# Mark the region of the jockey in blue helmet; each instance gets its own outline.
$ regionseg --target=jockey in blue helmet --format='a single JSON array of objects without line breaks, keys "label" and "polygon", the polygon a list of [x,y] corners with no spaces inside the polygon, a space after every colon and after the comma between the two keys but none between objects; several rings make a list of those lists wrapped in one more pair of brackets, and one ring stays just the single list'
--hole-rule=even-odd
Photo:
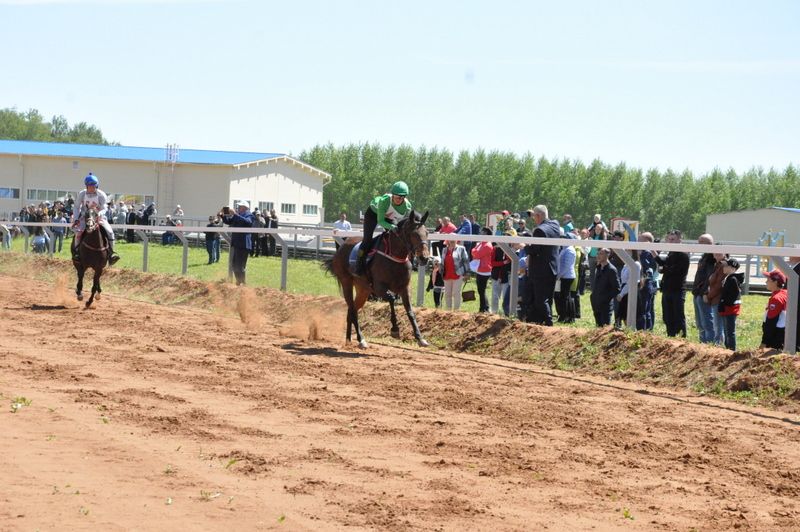
[{"label": "jockey in blue helmet", "polygon": [[85,227],[83,215],[87,210],[92,208],[96,210],[98,215],[98,221],[105,231],[108,236],[109,254],[109,264],[113,265],[121,258],[114,252],[114,233],[105,216],[107,210],[108,198],[106,194],[98,188],[99,182],[98,178],[90,172],[84,179],[86,189],[81,191],[78,195],[73,213],[72,228],[75,234],[75,241],[73,247],[73,260],[81,260],[78,253],[80,241]]}]

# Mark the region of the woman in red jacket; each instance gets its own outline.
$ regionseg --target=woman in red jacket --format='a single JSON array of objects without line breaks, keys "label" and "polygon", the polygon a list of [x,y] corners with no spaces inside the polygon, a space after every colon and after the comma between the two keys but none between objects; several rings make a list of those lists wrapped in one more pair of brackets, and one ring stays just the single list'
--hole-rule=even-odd
[{"label": "woman in red jacket", "polygon": [[[472,250],[473,265],[476,260],[478,267],[474,268],[476,275],[476,282],[478,290],[480,303],[479,312],[489,312],[489,307],[486,295],[486,290],[488,282],[491,276],[493,256],[494,254],[492,243],[488,242],[478,242]],[[480,235],[491,235],[491,229],[487,228],[483,228]]]}]

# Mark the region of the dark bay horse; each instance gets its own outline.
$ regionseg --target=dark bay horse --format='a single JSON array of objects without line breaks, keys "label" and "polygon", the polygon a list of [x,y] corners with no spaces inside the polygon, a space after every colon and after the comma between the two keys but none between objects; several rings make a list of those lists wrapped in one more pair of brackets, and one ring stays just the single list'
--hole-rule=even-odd
[{"label": "dark bay horse", "polygon": [[429,346],[428,342],[422,337],[410,300],[410,281],[412,268],[409,256],[416,256],[423,266],[428,260],[427,231],[424,224],[428,215],[427,211],[421,218],[413,210],[399,222],[396,229],[384,233],[380,246],[376,239],[372,249],[378,249],[368,266],[366,277],[354,276],[351,270],[349,259],[355,243],[346,243],[339,248],[333,257],[325,262],[326,270],[336,277],[348,307],[346,340],[351,342],[351,332],[354,325],[360,348],[366,348],[368,344],[364,339],[358,321],[358,312],[364,305],[371,294],[386,299],[390,305],[392,327],[391,332],[393,337],[400,338],[395,309],[395,296],[400,296],[419,346]]},{"label": "dark bay horse", "polygon": [[[79,301],[83,301],[83,280],[86,269],[91,267],[94,272],[91,294],[84,307],[89,309],[96,296],[99,300],[102,290],[99,282],[104,268],[108,262],[109,251],[108,238],[98,220],[97,210],[87,209],[84,215],[85,228],[80,241],[78,253],[81,260],[73,262],[77,272],[77,279],[76,294]],[[75,245],[73,239],[73,250]]]}]

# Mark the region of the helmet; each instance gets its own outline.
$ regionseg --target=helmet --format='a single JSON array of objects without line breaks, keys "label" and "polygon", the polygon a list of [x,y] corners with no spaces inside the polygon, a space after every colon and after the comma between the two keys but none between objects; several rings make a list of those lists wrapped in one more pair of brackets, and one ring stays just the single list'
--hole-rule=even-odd
[{"label": "helmet", "polygon": [[89,173],[85,178],[84,182],[85,182],[86,187],[92,185],[96,186],[100,183],[99,182],[96,176],[95,176],[91,173]]},{"label": "helmet", "polygon": [[398,181],[393,184],[390,191],[392,195],[407,196],[409,193],[409,188],[407,184],[402,181]]}]

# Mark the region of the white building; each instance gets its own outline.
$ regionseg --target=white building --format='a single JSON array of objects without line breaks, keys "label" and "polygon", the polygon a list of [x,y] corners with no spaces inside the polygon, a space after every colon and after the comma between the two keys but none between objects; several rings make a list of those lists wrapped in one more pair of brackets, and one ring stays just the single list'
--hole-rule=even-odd
[{"label": "white building", "polygon": [[181,206],[187,218],[205,219],[225,205],[232,206],[236,200],[246,200],[263,212],[275,208],[281,223],[320,223],[323,219],[322,199],[324,186],[332,179],[329,174],[284,154],[217,151],[72,144],[0,140],[0,216],[8,216],[27,205],[64,198],[68,193],[75,197],[83,187],[83,179],[90,171],[100,179],[100,188],[113,198],[141,204],[155,203],[160,215],[172,213],[177,204]]},{"label": "white building", "polygon": [[756,242],[764,233],[769,231],[773,233],[785,231],[784,240],[786,244],[800,242],[800,209],[780,207],[766,208],[707,215],[706,231],[715,237],[715,241]]}]

